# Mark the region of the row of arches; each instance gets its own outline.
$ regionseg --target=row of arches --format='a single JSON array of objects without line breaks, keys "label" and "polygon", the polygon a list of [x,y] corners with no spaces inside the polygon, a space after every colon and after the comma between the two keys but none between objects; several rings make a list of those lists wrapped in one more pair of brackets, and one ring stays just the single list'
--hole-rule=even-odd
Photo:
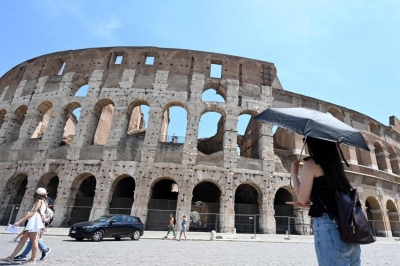
[{"label": "row of arches", "polygon": [[[65,209],[65,219],[60,223],[65,226],[69,226],[76,222],[85,221],[97,215],[93,210],[93,204],[99,190],[97,178],[91,173],[82,173],[75,178],[68,190],[63,190],[63,195],[59,201],[60,179],[55,173],[47,173],[40,178],[38,186],[47,187],[50,196],[54,201],[57,215],[61,215],[57,209]],[[221,213],[222,189],[214,180],[204,180],[193,187],[191,200],[189,228],[193,231],[204,231],[219,230],[219,221]],[[263,193],[259,187],[252,183],[245,182],[239,185],[234,192],[234,225],[237,233],[251,233],[254,229],[258,232],[263,232],[262,225],[259,219],[264,215],[263,211]],[[176,182],[171,178],[165,177],[154,181],[151,185],[148,198],[146,218],[146,230],[164,230],[166,217],[171,213],[176,214],[178,199],[178,193],[182,193]],[[388,231],[394,236],[399,236],[399,225],[400,221],[397,204],[391,199],[386,199],[385,203],[379,198],[369,196],[365,200],[365,208],[368,218],[372,223],[376,234],[381,235]],[[137,185],[135,179],[130,175],[122,174],[113,181],[110,190],[110,195],[104,213],[114,214],[118,213],[129,214],[136,208],[135,201],[135,192]],[[296,200],[294,191],[290,187],[282,186],[275,193],[273,200],[276,233],[285,233],[287,229],[287,217],[297,218],[300,212],[285,202]],[[7,201],[4,205],[9,207],[4,210],[1,224],[5,224],[16,219],[17,211],[12,212],[12,205],[17,206],[22,203],[28,183],[28,177],[24,174],[19,174],[8,181],[5,188]],[[291,232],[302,234],[293,222]],[[248,218],[255,217],[256,221]],[[64,201],[64,206],[59,204]],[[257,228],[252,228],[254,223]]]}]

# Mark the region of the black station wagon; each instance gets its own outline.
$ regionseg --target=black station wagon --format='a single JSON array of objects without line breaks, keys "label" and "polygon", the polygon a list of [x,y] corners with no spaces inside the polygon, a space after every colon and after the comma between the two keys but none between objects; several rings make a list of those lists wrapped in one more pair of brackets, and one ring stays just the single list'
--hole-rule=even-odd
[{"label": "black station wagon", "polygon": [[143,234],[143,224],[139,218],[134,216],[118,214],[119,215],[104,215],[97,218],[91,221],[77,223],[72,225],[69,232],[69,236],[76,239],[76,240],[80,241],[86,238],[90,239],[93,241],[100,241],[104,238],[109,237],[119,240],[123,237],[129,237],[133,240],[138,240]]}]

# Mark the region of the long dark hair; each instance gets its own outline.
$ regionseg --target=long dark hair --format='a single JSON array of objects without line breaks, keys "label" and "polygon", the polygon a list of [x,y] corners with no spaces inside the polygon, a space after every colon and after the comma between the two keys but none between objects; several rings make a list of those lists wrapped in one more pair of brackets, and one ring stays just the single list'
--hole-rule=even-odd
[{"label": "long dark hair", "polygon": [[39,195],[36,193],[35,192],[33,199],[34,197],[34,201],[35,203],[40,200],[46,201],[44,202],[47,203],[46,195]]},{"label": "long dark hair", "polygon": [[307,137],[306,141],[308,148],[310,154],[316,163],[320,165],[324,172],[326,183],[327,188],[330,190],[339,190],[343,192],[349,192],[352,188],[345,174],[344,170],[338,150],[335,142],[332,142],[318,139],[311,137]]}]

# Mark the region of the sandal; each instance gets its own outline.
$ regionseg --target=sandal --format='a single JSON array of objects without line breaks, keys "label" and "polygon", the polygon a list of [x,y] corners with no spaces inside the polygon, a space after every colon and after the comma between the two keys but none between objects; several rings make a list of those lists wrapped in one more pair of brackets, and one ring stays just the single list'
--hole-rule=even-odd
[{"label": "sandal", "polygon": [[24,263],[25,264],[36,264],[36,260],[29,260]]},{"label": "sandal", "polygon": [[13,263],[13,258],[9,257],[5,257],[7,258],[2,258],[0,261],[3,262],[7,263],[5,264],[9,264]]}]

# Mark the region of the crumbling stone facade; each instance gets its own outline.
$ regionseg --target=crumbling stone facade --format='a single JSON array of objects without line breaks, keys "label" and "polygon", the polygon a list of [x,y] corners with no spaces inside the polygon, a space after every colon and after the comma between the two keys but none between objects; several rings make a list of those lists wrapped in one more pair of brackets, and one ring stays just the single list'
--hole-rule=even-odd
[{"label": "crumbling stone facade", "polygon": [[[194,201],[214,200],[218,215],[218,231],[233,232],[235,227],[235,205],[250,192],[257,196],[247,201],[258,207],[252,212],[261,218],[256,223],[262,233],[276,233],[276,206],[295,199],[295,194],[289,186],[290,164],[300,152],[302,144],[301,136],[280,128],[273,132],[273,126],[251,120],[243,136],[237,134],[238,115],[247,114],[254,116],[269,107],[304,107],[327,112],[362,132],[370,148],[370,152],[344,146],[343,151],[351,166],[346,171],[353,185],[359,189],[361,200],[367,207],[367,213],[371,219],[380,221],[376,226],[377,234],[390,236],[398,234],[399,210],[400,139],[399,120],[392,116],[388,127],[367,116],[347,108],[283,90],[273,63],[226,55],[195,51],[149,47],[114,47],[66,51],[40,56],[17,65],[0,78],[0,165],[1,179],[0,202],[0,219],[8,220],[10,205],[20,204],[17,218],[29,210],[35,189],[40,186],[47,186],[57,206],[54,226],[67,225],[77,214],[76,206],[87,206],[87,219],[100,214],[114,212],[117,205],[115,199],[127,199],[130,214],[139,216],[145,223],[150,214],[152,200],[162,200],[162,196],[155,197],[161,187],[173,184],[171,191],[175,196],[174,211],[178,213],[190,213]],[[169,108],[179,105],[187,111],[187,129],[184,143],[168,143]],[[215,137],[198,140],[199,119],[205,112],[218,112],[222,115]],[[202,93],[211,87],[224,98],[225,103],[202,101]],[[149,105],[149,120],[146,130],[140,105]],[[76,96],[77,91],[84,85],[89,85],[86,97]],[[214,64],[221,67],[220,77],[212,77],[211,69]],[[212,210],[211,205],[198,206],[198,210]],[[73,111],[81,107],[79,122]],[[300,217],[300,210],[292,210],[294,217]],[[199,193],[195,189],[207,184]],[[242,152],[238,156],[237,145]]]}]

